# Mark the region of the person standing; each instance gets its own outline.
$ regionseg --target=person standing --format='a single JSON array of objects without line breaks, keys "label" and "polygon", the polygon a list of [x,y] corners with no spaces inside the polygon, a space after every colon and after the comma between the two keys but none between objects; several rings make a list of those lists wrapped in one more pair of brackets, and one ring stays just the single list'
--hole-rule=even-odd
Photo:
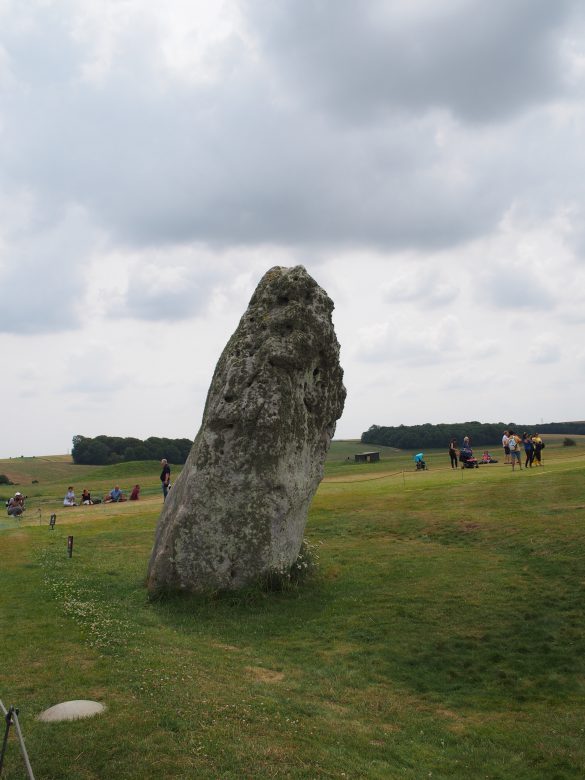
[{"label": "person standing", "polygon": [[534,445],[531,437],[526,431],[522,438],[522,443],[524,447],[525,455],[525,468],[532,467],[533,462],[534,458]]},{"label": "person standing", "polygon": [[171,470],[167,460],[163,458],[161,461],[162,470],[161,472],[160,479],[162,484],[163,496],[163,500],[167,500],[166,499],[170,485],[170,478]]},{"label": "person standing", "polygon": [[505,430],[503,434],[502,441],[502,446],[504,450],[504,464],[510,464],[511,460],[510,450],[509,445],[509,436],[510,434],[508,430]]},{"label": "person standing", "polygon": [[510,453],[512,469],[513,471],[517,462],[520,470],[522,469],[519,449],[521,441],[520,437],[515,434],[514,431],[509,431],[508,442],[508,446]]},{"label": "person standing", "polygon": [[534,447],[534,458],[537,466],[542,466],[542,450],[545,446],[543,441],[537,432],[532,436],[532,440]]},{"label": "person standing", "polygon": [[449,444],[449,453],[451,465],[451,468],[456,469],[458,468],[458,463],[457,444],[456,440],[452,439]]}]

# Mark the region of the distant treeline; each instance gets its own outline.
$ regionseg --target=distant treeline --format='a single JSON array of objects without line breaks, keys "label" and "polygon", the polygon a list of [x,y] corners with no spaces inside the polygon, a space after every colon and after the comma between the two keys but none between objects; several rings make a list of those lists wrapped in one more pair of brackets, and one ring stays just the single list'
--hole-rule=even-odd
[{"label": "distant treeline", "polygon": [[521,435],[524,432],[532,433],[536,432],[547,434],[585,434],[585,421],[540,424],[494,423],[483,423],[472,421],[463,423],[407,426],[390,427],[373,425],[361,437],[361,443],[374,444],[395,447],[401,449],[415,449],[447,447],[451,439],[455,438],[460,445],[464,436],[469,436],[473,446],[479,446],[500,444],[504,430],[513,430]]},{"label": "distant treeline", "polygon": [[93,438],[76,435],[73,439],[72,456],[75,464],[96,465],[112,464],[127,461],[158,460],[165,458],[172,464],[184,464],[191,449],[193,442],[188,439],[173,439],[150,437],[144,441],[129,437],[125,438],[101,435]]}]

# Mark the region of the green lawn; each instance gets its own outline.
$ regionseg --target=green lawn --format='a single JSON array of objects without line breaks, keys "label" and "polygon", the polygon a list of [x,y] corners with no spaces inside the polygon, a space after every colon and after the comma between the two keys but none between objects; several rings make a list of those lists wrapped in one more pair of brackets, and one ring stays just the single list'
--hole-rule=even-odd
[{"label": "green lawn", "polygon": [[[0,699],[17,707],[36,778],[223,778],[582,778],[585,774],[585,445],[564,449],[560,439],[547,439],[544,468],[512,473],[502,462],[475,470],[451,471],[446,452],[425,452],[429,471],[415,472],[410,454],[383,448],[380,464],[353,464],[353,453],[372,448],[353,442],[335,442],[310,514],[306,537],[319,545],[319,575],[295,591],[268,594],[254,589],[241,593],[149,603],[142,583],[161,501],[157,463],[91,468],[56,461],[42,476],[30,458],[12,473],[37,491],[22,521],[8,520],[0,534],[0,625],[4,639]],[[115,480],[125,487],[143,483],[146,499],[135,504],[65,509],[58,504],[67,485],[110,488]],[[105,715],[76,723],[42,724],[35,719],[40,711],[63,700],[95,698],[109,707]],[[25,777],[16,742],[11,737],[3,778]],[[73,558],[66,557],[67,535],[74,535]],[[47,525],[49,511],[58,513],[54,532]]]}]

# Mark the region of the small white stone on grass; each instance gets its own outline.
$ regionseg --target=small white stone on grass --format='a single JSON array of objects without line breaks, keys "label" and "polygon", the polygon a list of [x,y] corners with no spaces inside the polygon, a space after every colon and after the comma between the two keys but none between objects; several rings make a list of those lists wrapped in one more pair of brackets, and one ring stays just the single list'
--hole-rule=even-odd
[{"label": "small white stone on grass", "polygon": [[106,709],[105,705],[95,701],[87,700],[72,700],[55,705],[44,711],[38,716],[38,720],[45,722],[51,722],[68,721],[91,717],[101,713]]}]

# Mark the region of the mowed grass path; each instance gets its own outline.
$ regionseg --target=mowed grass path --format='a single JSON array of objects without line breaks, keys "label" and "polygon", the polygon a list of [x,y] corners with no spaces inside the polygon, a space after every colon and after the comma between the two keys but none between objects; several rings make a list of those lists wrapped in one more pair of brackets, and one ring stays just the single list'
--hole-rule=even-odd
[{"label": "mowed grass path", "polygon": [[[336,443],[310,514],[307,537],[320,545],[320,576],[296,591],[266,594],[259,591],[149,603],[142,585],[160,504],[156,467],[124,465],[128,482],[143,481],[152,491],[140,503],[59,510],[54,532],[34,518],[0,532],[0,624],[4,640],[0,695],[5,704],[17,704],[36,778],[445,778],[582,778],[585,774],[585,458],[580,448],[565,448],[548,439],[544,469],[515,473],[501,463],[474,470],[450,471],[445,453],[428,453],[429,472],[414,472],[409,453],[384,451],[382,463],[358,467],[346,459],[363,445]],[[74,698],[96,698],[109,706],[106,715],[86,721],[48,725],[34,720],[41,709]],[[24,777],[16,743],[11,739],[4,777]],[[40,482],[37,500],[50,510],[58,485]],[[74,534],[73,559],[66,558],[67,535]],[[115,467],[97,481],[117,477]]]}]

